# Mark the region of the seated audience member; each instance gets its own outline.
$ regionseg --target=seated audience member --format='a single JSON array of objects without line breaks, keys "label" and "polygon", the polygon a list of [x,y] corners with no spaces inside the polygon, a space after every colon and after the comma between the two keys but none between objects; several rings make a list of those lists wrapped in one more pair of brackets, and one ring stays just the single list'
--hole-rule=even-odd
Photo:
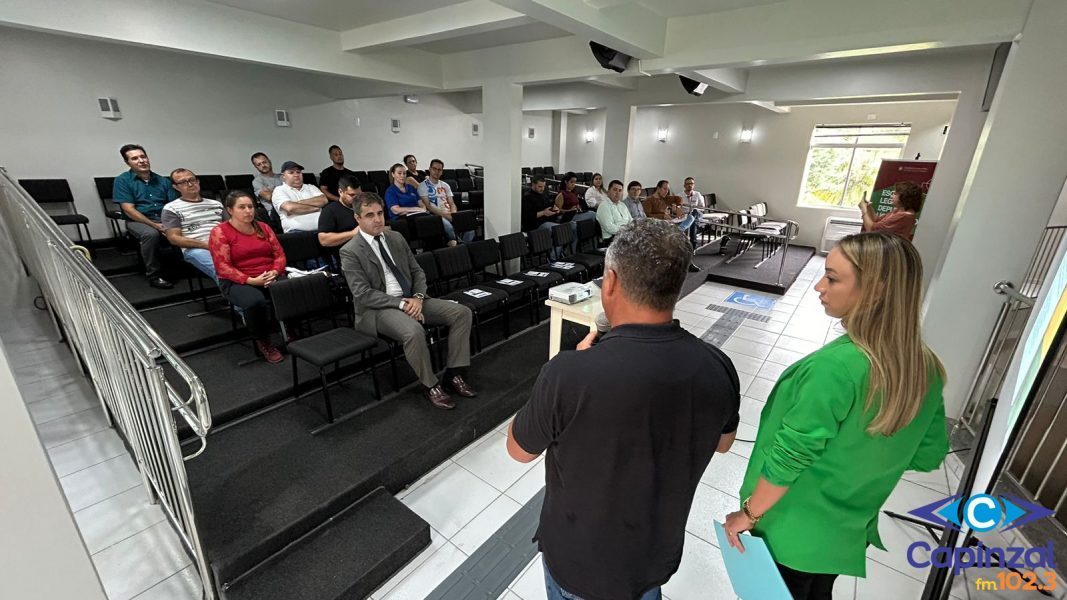
[{"label": "seated audience member", "polygon": [[913,182],[905,181],[896,184],[891,198],[893,209],[888,213],[880,216],[876,215],[868,201],[861,201],[859,206],[863,220],[863,231],[868,232],[884,231],[895,234],[911,242],[916,223],[916,214],[921,208],[923,197],[922,189]]},{"label": "seated audience member", "polygon": [[181,196],[164,206],[161,215],[161,221],[166,236],[171,245],[182,249],[184,260],[218,283],[208,242],[212,230],[223,221],[223,204],[213,199],[203,199],[200,194],[200,184],[195,174],[188,169],[180,168],[171,172],[170,177],[173,187]]},{"label": "seated audience member", "polygon": [[390,168],[390,176],[393,181],[385,193],[385,201],[389,220],[394,220],[399,217],[417,214],[423,214],[427,211],[420,204],[418,192],[418,183],[411,177],[406,174],[404,165],[397,163]]},{"label": "seated audience member", "polygon": [[585,204],[584,199],[579,197],[575,190],[577,183],[577,177],[572,171],[564,175],[562,188],[555,198],[555,204],[561,213],[562,220],[566,222],[574,222],[579,220],[594,219],[596,214],[591,212]]},{"label": "seated audience member", "polygon": [[544,175],[534,176],[530,189],[525,192],[521,201],[521,230],[525,232],[540,228],[549,229],[559,224],[560,216],[560,209],[555,204],[552,198],[548,197],[545,192],[546,182]]},{"label": "seated audience member", "polygon": [[352,239],[358,229],[354,214],[354,198],[362,191],[360,182],[353,176],[342,176],[339,181],[337,187],[338,201],[329,203],[320,211],[318,225],[318,239],[321,246],[336,248],[342,246]]},{"label": "seated audience member", "polygon": [[270,211],[273,211],[272,199],[274,189],[282,184],[282,179],[280,175],[273,172],[273,167],[271,161],[264,152],[258,152],[252,155],[251,160],[253,165],[257,171],[254,175],[252,184],[256,199],[260,201],[262,205]]},{"label": "seated audience member", "polygon": [[427,175],[426,171],[417,170],[418,161],[414,155],[409,154],[403,157],[403,163],[406,169],[405,176],[412,179],[415,181],[414,185],[416,185],[424,180]]},{"label": "seated audience member", "polygon": [[283,184],[274,189],[272,197],[272,203],[281,220],[283,232],[288,233],[294,231],[316,231],[318,223],[319,213],[328,201],[318,188],[303,183],[302,166],[293,161],[287,161],[281,166]]},{"label": "seated audience member", "polygon": [[158,253],[160,243],[164,238],[163,233],[164,227],[160,221],[163,207],[177,196],[168,178],[152,172],[150,161],[143,146],[128,143],[120,148],[120,154],[130,169],[115,178],[112,195],[128,220],[127,230],[139,239],[140,253],[145,265],[148,282],[153,288],[168,289],[173,287],[172,283],[162,277],[162,265]]},{"label": "seated audience member", "polygon": [[[446,235],[449,239],[448,246],[454,246],[459,240],[451,223],[452,215],[456,210],[456,206],[451,189],[448,183],[440,179],[444,168],[443,162],[439,159],[432,159],[426,178],[419,184],[418,193],[422,206],[431,213],[442,217]],[[463,233],[463,241],[468,243],[474,240],[475,231],[468,231]]]},{"label": "seated audience member", "polygon": [[596,211],[599,205],[608,200],[608,192],[605,188],[603,182],[603,176],[599,173],[594,173],[592,180],[592,186],[587,189],[584,196],[585,203],[589,210]]},{"label": "seated audience member", "polygon": [[255,210],[253,198],[245,191],[235,190],[228,193],[224,205],[229,218],[213,229],[208,240],[221,293],[242,315],[249,331],[254,338],[257,351],[270,363],[279,363],[284,359],[279,350],[270,343],[270,305],[267,288],[275,281],[285,278],[286,258],[279,242],[270,227],[255,220]]},{"label": "seated audience member", "polygon": [[625,225],[633,220],[629,210],[622,201],[623,191],[622,181],[614,180],[608,185],[607,200],[599,204],[596,213],[596,218],[600,226],[603,240],[609,240]]},{"label": "seated audience member", "polygon": [[646,215],[650,218],[668,220],[674,223],[684,232],[688,233],[691,244],[696,248],[696,232],[694,227],[697,217],[693,209],[689,209],[683,205],[682,197],[670,195],[669,181],[661,179],[657,184],[654,193],[646,198],[643,204]]},{"label": "seated audience member", "polygon": [[684,205],[693,208],[706,208],[706,203],[702,194],[695,190],[695,179],[692,177],[686,177],[683,184],[683,189],[684,193],[683,200]]},{"label": "seated audience member", "polygon": [[338,197],[336,194],[340,178],[346,176],[355,177],[355,173],[344,166],[344,154],[340,147],[336,145],[331,145],[328,151],[332,164],[324,169],[320,174],[318,183],[321,191],[330,201],[337,201]]},{"label": "seated audience member", "polygon": [[627,195],[623,200],[630,212],[633,219],[642,219],[647,217],[644,211],[642,194],[643,192],[643,187],[640,182],[635,180],[630,182],[627,188]]},{"label": "seated audience member", "polygon": [[[545,495],[535,539],[542,553],[547,598],[651,600],[661,598],[660,588],[679,570],[694,494],[715,453],[726,453],[733,443],[739,422],[739,377],[728,355],[684,330],[672,314],[684,282],[691,249],[683,233],[665,223],[646,219],[632,222],[621,229],[606,253],[601,299],[611,329],[596,341],[597,331],[591,332],[574,351],[563,351],[543,366],[526,403],[510,424],[505,448],[512,458],[526,464],[545,453]],[[699,519],[713,518],[694,510]],[[713,598],[713,593],[690,597]]]},{"label": "seated audience member", "polygon": [[448,354],[443,384],[461,396],[472,397],[477,394],[466,381],[470,358],[470,335],[473,315],[468,308],[456,303],[427,297],[426,277],[402,235],[385,229],[383,202],[376,194],[364,192],[355,197],[355,213],[359,231],[340,251],[343,273],[352,293],[356,329],[371,335],[382,335],[402,344],[406,359],[419,378],[424,396],[437,408],[452,409],[456,405],[443,388],[433,369],[423,325],[443,325],[449,328],[447,344]]}]

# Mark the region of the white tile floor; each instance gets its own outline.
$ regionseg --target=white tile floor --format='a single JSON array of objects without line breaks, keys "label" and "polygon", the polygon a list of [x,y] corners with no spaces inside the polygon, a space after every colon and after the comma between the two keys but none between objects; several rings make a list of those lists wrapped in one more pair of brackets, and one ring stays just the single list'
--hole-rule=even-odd
[{"label": "white tile floor", "polygon": [[[64,360],[72,373],[76,371],[67,352],[44,335],[32,340],[17,339],[21,349],[17,373],[20,383],[28,383],[30,408],[110,599],[180,600],[201,598],[198,578],[159,509],[145,503],[142,483],[128,454],[100,415],[92,391],[79,375],[41,380],[36,364]],[[469,556],[544,485],[543,458],[525,466],[509,460],[504,448],[507,423],[471,444],[397,496],[432,525],[432,544],[372,595],[376,600],[424,597]],[[777,378],[789,364],[840,334],[834,319],[825,316],[811,287],[822,268],[822,259],[815,256],[787,294],[778,298],[767,322],[751,321],[737,330],[724,345],[739,372],[743,397],[740,437],[753,440],[763,405]],[[733,597],[710,523],[738,505],[737,495],[751,449],[750,443],[737,442],[730,453],[715,456],[699,485],[687,529],[684,554],[679,571],[664,588],[664,595],[673,600]],[[882,518],[881,527],[889,552],[869,551],[867,579],[841,577],[834,593],[836,599],[913,598],[921,591],[924,573],[902,563],[902,546],[925,535],[921,529]],[[904,512],[947,492],[959,469],[953,465],[930,474],[907,473],[891,497],[888,506]],[[706,305],[723,301],[738,288],[708,283],[680,300],[676,315],[686,329],[700,336],[720,317]],[[499,598],[510,600],[539,600],[546,597],[539,555],[519,575]],[[966,584],[958,586],[959,597],[966,597]],[[5,343],[20,332],[5,331]]]}]

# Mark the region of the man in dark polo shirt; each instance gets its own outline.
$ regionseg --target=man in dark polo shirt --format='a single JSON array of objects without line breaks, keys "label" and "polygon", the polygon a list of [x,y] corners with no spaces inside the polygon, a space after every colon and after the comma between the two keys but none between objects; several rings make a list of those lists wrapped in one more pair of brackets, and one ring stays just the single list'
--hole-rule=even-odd
[{"label": "man in dark polo shirt", "polygon": [[552,227],[559,223],[560,210],[555,207],[554,201],[545,194],[546,182],[544,176],[538,176],[533,179],[531,187],[523,196],[521,200],[521,230],[525,232],[542,227]]},{"label": "man in dark polo shirt", "polygon": [[162,268],[158,253],[159,245],[164,239],[161,215],[164,205],[178,197],[169,179],[152,171],[150,161],[143,146],[128,143],[120,148],[120,154],[130,169],[115,178],[112,197],[119,205],[127,219],[127,230],[138,238],[149,284],[153,287],[164,289],[172,288],[173,284],[162,277]]},{"label": "man in dark polo shirt", "polygon": [[587,600],[659,599],[661,586],[677,571],[682,555],[685,528],[696,487],[715,451],[726,452],[732,443],[739,420],[739,382],[731,361],[718,349],[687,333],[672,316],[692,251],[684,233],[667,221],[643,218],[620,228],[607,252],[601,299],[612,329],[595,341],[595,331],[578,345],[578,351],[560,353],[543,367],[527,402],[511,424],[507,444],[508,453],[519,462],[530,462],[546,449],[546,492],[536,539],[543,554],[548,598],[577,596]]},{"label": "man in dark polo shirt", "polygon": [[339,248],[352,239],[357,232],[358,226],[355,217],[353,205],[355,197],[361,192],[361,183],[353,176],[342,176],[334,190],[338,198],[337,202],[330,202],[320,211],[318,225],[318,238],[320,245],[326,248]]},{"label": "man in dark polo shirt", "polygon": [[332,145],[328,150],[331,161],[331,165],[326,167],[320,174],[318,182],[321,190],[328,200],[332,202],[338,200],[337,192],[339,180],[343,177],[355,177],[355,173],[344,166],[344,155],[342,149],[336,145]]}]

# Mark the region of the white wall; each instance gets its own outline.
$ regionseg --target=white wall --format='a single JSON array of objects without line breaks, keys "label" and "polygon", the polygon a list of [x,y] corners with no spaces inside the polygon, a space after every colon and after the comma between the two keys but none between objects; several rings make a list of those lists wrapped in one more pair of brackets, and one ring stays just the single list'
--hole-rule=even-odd
[{"label": "white wall", "polygon": [[[679,190],[686,175],[696,177],[700,191],[716,193],[720,206],[735,210],[766,200],[770,216],[798,221],[800,225],[799,244],[818,245],[825,219],[832,215],[858,215],[858,211],[798,207],[797,202],[811,134],[815,125],[823,123],[865,123],[869,114],[875,114],[877,122],[911,122],[913,129],[903,156],[910,159],[920,152],[923,158],[938,158],[945,138],[940,132],[952,117],[954,101],[795,107],[789,113],[779,114],[748,104],[718,104],[639,108],[634,119],[631,170],[635,178],[650,188],[658,179],[669,179],[674,190]],[[745,144],[738,142],[742,127],[753,127],[754,141]],[[668,142],[662,144],[656,140],[657,129],[669,128]]]},{"label": "white wall", "polygon": [[[540,166],[553,165],[552,154],[554,139],[552,111],[532,111],[523,113],[521,166]],[[530,127],[535,129],[535,137],[530,139],[527,132]]]},{"label": "white wall", "polygon": [[[459,95],[422,95],[418,105],[405,104],[399,96],[352,101],[336,101],[330,80],[295,71],[0,27],[0,103],[6,115],[0,122],[0,163],[16,178],[66,178],[71,185],[78,211],[90,218],[94,239],[110,235],[92,179],[97,176],[113,176],[127,169],[117,151],[126,142],[146,146],[155,171],[165,174],[180,165],[202,174],[252,173],[249,157],[255,151],[265,151],[277,165],[290,158],[317,172],[329,164],[326,148],[335,143],[345,148],[347,164],[353,169],[384,168],[408,153],[416,154],[424,168],[435,155],[453,166],[482,160],[480,137],[472,137],[469,124],[481,121],[480,115],[464,114]],[[117,97],[124,117],[117,122],[100,118],[95,100],[98,96]],[[290,108],[292,128],[276,128],[273,118],[275,108]],[[401,118],[401,134],[389,132],[389,117]]]},{"label": "white wall", "polygon": [[[581,171],[600,172],[603,164],[606,112],[602,109],[591,110],[586,114],[570,114],[567,121],[567,147],[564,165],[560,165],[560,173],[568,171]],[[586,130],[592,130],[596,136],[592,142],[585,142],[585,134]]]}]

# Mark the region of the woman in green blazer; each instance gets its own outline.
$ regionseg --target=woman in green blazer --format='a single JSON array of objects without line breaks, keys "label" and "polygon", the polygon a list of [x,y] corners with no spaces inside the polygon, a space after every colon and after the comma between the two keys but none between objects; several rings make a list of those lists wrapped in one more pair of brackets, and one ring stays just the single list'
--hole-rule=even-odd
[{"label": "woman in green blazer", "polygon": [[795,599],[830,599],[834,581],[839,574],[865,577],[865,550],[870,543],[884,550],[877,528],[879,510],[906,470],[932,471],[940,465],[948,449],[942,389],[946,378],[942,364],[921,338],[919,318],[922,274],[921,260],[913,245],[899,237],[881,232],[846,236],[827,256],[824,275],[815,287],[827,314],[840,319],[847,333],[789,367],[778,380],[763,410],[756,441],[740,493],[743,509],[726,516],[725,529],[732,545],[744,551],[738,534],[747,530],[764,539]]}]

